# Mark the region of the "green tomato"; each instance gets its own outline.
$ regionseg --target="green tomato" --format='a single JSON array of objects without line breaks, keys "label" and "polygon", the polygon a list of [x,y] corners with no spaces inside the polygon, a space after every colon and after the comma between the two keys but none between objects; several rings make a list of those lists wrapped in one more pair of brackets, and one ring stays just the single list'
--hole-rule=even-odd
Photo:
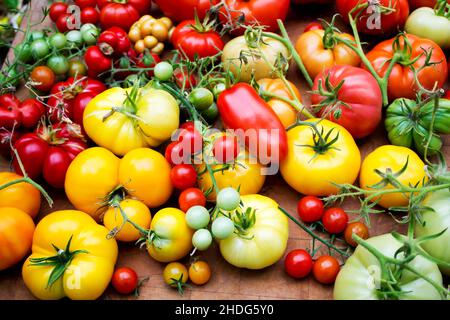
[{"label": "green tomato", "polygon": [[98,30],[98,29],[94,24],[88,23],[87,24],[83,24],[80,29],[80,32],[83,33],[84,33],[89,30],[94,29]]},{"label": "green tomato", "polygon": [[166,81],[170,79],[173,75],[173,68],[171,64],[167,62],[164,61],[159,63],[154,67],[154,74],[156,78],[162,81]]},{"label": "green tomato", "polygon": [[199,229],[193,234],[192,241],[193,246],[198,249],[198,250],[203,251],[209,248],[212,242],[212,237],[210,232],[206,229]]},{"label": "green tomato", "polygon": [[31,47],[29,43],[28,43],[25,42],[20,44],[14,48],[14,53],[16,58],[23,63],[27,63],[27,62],[31,61],[32,57]]},{"label": "green tomato", "polygon": [[446,17],[436,15],[435,10],[427,7],[422,7],[411,13],[406,22],[405,27],[406,32],[418,36],[418,37],[432,40],[442,48],[446,49],[450,48],[450,20]]},{"label": "green tomato", "polygon": [[48,55],[50,51],[49,46],[45,40],[43,39],[37,39],[32,42],[30,47],[31,51],[31,53],[34,59],[37,60],[41,59]]},{"label": "green tomato", "polygon": [[77,77],[86,75],[87,71],[87,69],[84,63],[80,61],[76,60],[71,60],[69,63],[69,68],[68,73],[69,77]]},{"label": "green tomato", "polygon": [[222,216],[220,216],[213,221],[211,228],[212,233],[214,237],[220,240],[223,240],[229,237],[233,234],[234,230],[234,224],[232,220],[226,217]]},{"label": "green tomato", "polygon": [[185,217],[187,223],[190,228],[194,229],[198,229],[205,228],[208,224],[210,220],[210,215],[208,211],[205,207],[196,205],[188,209],[188,210]]},{"label": "green tomato", "polygon": [[8,69],[7,71],[5,70],[0,71],[0,88],[16,87],[19,83],[20,77],[18,77],[18,73],[15,67],[7,67]]},{"label": "green tomato", "polygon": [[[377,258],[361,245],[359,245],[340,271],[336,279],[333,294],[335,299],[340,300],[376,300],[387,299],[390,297],[382,294],[385,287],[380,285],[381,273],[380,264]],[[429,299],[433,300],[440,299],[440,294],[430,283],[407,271],[403,271],[399,276],[398,285],[402,293],[398,299],[405,300],[414,299],[418,300]],[[390,234],[383,234],[366,240],[369,244],[385,255],[394,258],[398,249],[403,245]],[[437,265],[421,256],[418,256],[408,264],[438,284],[443,285],[442,276]]]},{"label": "green tomato", "polygon": [[225,83],[221,83],[223,82],[216,84],[213,89],[213,93],[215,98],[217,99],[220,94],[221,93],[226,90],[226,86]]},{"label": "green tomato", "polygon": [[66,35],[67,40],[72,47],[77,47],[81,46],[83,41],[81,32],[77,30],[70,30]]},{"label": "green tomato", "polygon": [[57,75],[62,75],[66,74],[69,70],[69,63],[66,57],[61,55],[55,55],[51,57],[50,57],[47,62],[47,66]]},{"label": "green tomato", "polygon": [[45,37],[45,33],[42,31],[36,30],[38,31],[33,31],[30,35],[30,40],[33,41],[39,39],[44,39]]},{"label": "green tomato", "polygon": [[209,90],[205,88],[196,88],[190,93],[188,98],[195,108],[200,111],[208,109],[213,103],[214,101],[214,97],[213,93]]},{"label": "green tomato", "polygon": [[213,103],[210,107],[205,110],[202,111],[201,114],[205,120],[209,123],[213,123],[217,118],[219,113],[218,108],[216,103]]},{"label": "green tomato", "polygon": [[61,49],[65,47],[67,43],[67,39],[65,35],[61,33],[54,33],[49,39],[49,45],[57,49]]},{"label": "green tomato", "polygon": [[[429,210],[422,211],[421,214],[424,224],[416,223],[415,227],[416,237],[430,236],[441,232],[446,229],[447,229],[442,235],[437,238],[422,243],[422,248],[428,252],[433,257],[445,262],[450,265],[450,250],[449,246],[450,242],[450,191],[447,189],[432,192],[423,202],[423,206],[431,209]],[[440,266],[441,272],[450,277],[450,267],[442,265]]]},{"label": "green tomato", "polygon": [[229,211],[235,210],[239,205],[240,201],[240,196],[239,192],[235,189],[230,187],[226,187],[218,192],[216,202],[218,207],[224,210]]},{"label": "green tomato", "polygon": [[88,45],[92,45],[96,44],[97,40],[98,37],[100,33],[98,29],[96,27],[95,29],[91,28],[84,32],[81,32],[83,42]]}]

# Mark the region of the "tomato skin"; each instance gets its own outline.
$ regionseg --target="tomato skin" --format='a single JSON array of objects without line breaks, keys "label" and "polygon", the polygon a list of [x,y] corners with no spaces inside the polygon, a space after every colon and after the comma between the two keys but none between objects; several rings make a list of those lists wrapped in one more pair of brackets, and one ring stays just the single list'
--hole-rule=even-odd
[{"label": "tomato skin", "polygon": [[172,182],[175,188],[182,190],[193,187],[197,184],[197,174],[193,166],[188,164],[180,164],[173,167],[170,174]]},{"label": "tomato skin", "polygon": [[110,27],[101,33],[97,41],[97,44],[102,51],[106,55],[113,55],[120,56],[128,52],[131,47],[131,43],[126,32],[119,27]]},{"label": "tomato skin", "polygon": [[[286,157],[287,151],[287,141],[286,132],[283,125],[275,113],[250,85],[245,83],[238,83],[220,94],[217,101],[217,105],[225,127],[236,130],[241,129],[245,131],[249,129],[256,130],[256,141],[252,141],[252,144],[257,143],[256,154],[261,163],[266,164],[270,162],[275,163],[281,161]],[[245,143],[248,147],[250,142],[246,139]],[[247,108],[240,108],[243,104]],[[268,149],[263,150],[264,147]]]},{"label": "tomato skin", "polygon": [[[424,50],[432,50],[430,62],[437,63],[431,66],[423,68],[418,74],[418,79],[425,88],[429,90],[434,88],[436,81],[439,88],[443,86],[447,78],[448,72],[448,67],[445,54],[440,47],[430,40],[419,38],[413,35],[407,34],[406,36],[411,45],[411,59],[418,59],[412,65],[416,70],[421,68],[425,62]],[[394,65],[388,80],[388,95],[390,100],[403,97],[415,100],[418,87],[414,80],[414,73],[411,67],[402,65],[398,63]],[[392,59],[395,53],[393,46],[394,38],[382,42],[375,46],[370,52],[366,54],[367,58],[380,76],[384,76],[387,71],[388,60]],[[404,40],[400,39],[401,48],[404,49]]]},{"label": "tomato skin", "polygon": [[328,208],[324,213],[322,218],[322,222],[324,226],[325,230],[331,234],[338,234],[343,232],[347,226],[348,222],[348,216],[345,211],[341,208]]},{"label": "tomato skin", "polygon": [[41,118],[45,113],[45,109],[42,103],[35,99],[27,99],[22,102],[19,107],[20,113],[21,111],[22,125],[24,127],[30,129],[34,128],[38,123]]},{"label": "tomato skin", "polygon": [[80,14],[80,19],[83,24],[91,23],[93,24],[97,24],[99,20],[99,12],[93,7],[86,7],[85,9],[84,7]]},{"label": "tomato skin", "polygon": [[[322,72],[315,78],[314,82],[313,91],[318,90],[320,83],[324,84],[327,75],[332,86],[335,87],[344,81],[343,85],[337,93],[336,101],[343,102],[336,107],[326,106],[319,111],[320,116],[328,115],[327,119],[340,124],[350,132],[354,138],[363,138],[374,132],[381,120],[382,116],[382,94],[378,84],[375,79],[368,71],[352,66],[335,66]],[[311,97],[311,104],[318,105],[328,98],[314,93]],[[339,115],[335,116],[334,110],[340,110]]]},{"label": "tomato skin", "polygon": [[231,136],[223,135],[218,138],[214,141],[213,154],[216,160],[220,163],[232,163],[237,157],[240,151],[239,143],[236,136]]},{"label": "tomato skin", "polygon": [[[184,153],[183,146],[177,141],[172,141],[166,148],[165,153],[165,157],[171,166],[174,166],[178,164],[188,164],[190,161],[190,155],[188,154],[184,155]],[[181,161],[180,161],[176,159],[181,159]],[[180,162],[182,163],[177,163]]]},{"label": "tomato skin", "polygon": [[215,4],[219,1],[217,0],[160,0],[153,0],[158,5],[160,9],[164,14],[166,16],[176,21],[180,21],[192,19],[194,18],[196,12],[200,20],[201,20],[205,17],[206,13],[210,8],[211,4]]},{"label": "tomato skin", "polygon": [[[135,7],[129,0],[125,3],[120,3],[112,2],[107,4],[101,8],[100,15],[100,22],[103,28],[105,29],[116,26],[121,28],[127,31],[132,25],[135,22],[140,18],[141,14],[145,13],[144,11],[140,11],[139,8]],[[142,2],[146,2],[147,6],[146,11],[150,8],[151,4],[150,0],[139,0]]]},{"label": "tomato skin", "polygon": [[306,196],[299,200],[297,207],[297,211],[302,221],[309,223],[315,222],[321,220],[324,212],[324,205],[322,200],[314,196]]},{"label": "tomato skin", "polygon": [[324,29],[321,23],[319,22],[314,21],[314,22],[309,23],[305,28],[303,32],[305,33],[306,32],[314,30],[324,30]]},{"label": "tomato skin", "polygon": [[203,206],[203,208],[206,204],[206,198],[204,194],[200,189],[196,188],[188,188],[184,190],[183,190],[179,197],[179,201],[178,199],[180,209],[185,212],[191,207],[196,206]]},{"label": "tomato skin", "polygon": [[69,21],[71,25],[76,25],[75,22],[75,17],[72,15],[68,13],[64,13],[59,16],[56,21],[56,26],[59,32],[64,33],[70,30],[69,27]]},{"label": "tomato skin", "polygon": [[0,271],[4,270],[15,265],[27,255],[31,248],[33,236],[35,228],[34,222],[30,216],[21,210],[13,207],[0,207]]},{"label": "tomato skin", "polygon": [[[371,13],[369,7],[365,8],[363,12],[360,16],[357,22],[357,28],[360,32],[372,35],[380,35],[391,34],[395,32],[399,29],[402,29],[409,14],[409,6],[407,0],[399,0],[395,1],[387,0],[380,0],[379,2],[383,7],[395,9],[395,11],[388,14],[381,14],[381,27],[374,26],[374,20],[370,17]],[[346,22],[349,23],[349,14],[357,5],[370,2],[367,0],[337,0],[336,2],[337,10],[343,17]],[[354,18],[361,10],[353,12]]]},{"label": "tomato skin", "polygon": [[285,270],[289,276],[298,279],[304,278],[309,275],[313,267],[313,261],[310,254],[306,250],[300,249],[290,251],[285,257],[284,264]]},{"label": "tomato skin", "polygon": [[118,293],[123,294],[129,294],[136,290],[138,283],[138,276],[136,272],[132,269],[128,267],[120,267],[115,270],[112,277],[111,282],[114,288]]},{"label": "tomato skin", "polygon": [[330,284],[334,283],[339,272],[340,268],[339,263],[336,258],[331,256],[325,255],[319,258],[314,262],[313,271],[314,278],[319,282],[323,284]]},{"label": "tomato skin", "polygon": [[188,74],[188,70],[184,70],[176,69],[174,73],[175,80],[178,86],[178,87],[183,88],[183,84],[185,90],[190,90],[194,88],[197,84],[197,80],[193,74]]},{"label": "tomato skin", "polygon": [[82,9],[84,9],[88,7],[93,7],[97,6],[97,1],[95,0],[75,0],[74,3]]},{"label": "tomato skin", "polygon": [[444,98],[450,100],[450,90],[447,90],[445,94]]},{"label": "tomato skin", "polygon": [[204,261],[196,261],[190,265],[188,272],[190,281],[196,285],[203,285],[207,283],[210,279],[211,275],[211,269],[209,265]]},{"label": "tomato skin", "polygon": [[14,94],[5,94],[0,96],[0,127],[9,130],[16,128],[24,127],[28,129],[34,128],[38,123],[40,119],[45,113],[45,108],[39,101],[31,98],[20,102]]},{"label": "tomato skin", "polygon": [[364,223],[358,222],[353,222],[348,224],[344,232],[344,236],[345,240],[350,246],[355,247],[358,245],[356,241],[352,238],[353,234],[357,235],[364,240],[368,239],[369,237],[369,232],[368,228]]},{"label": "tomato skin", "polygon": [[62,15],[63,14],[67,13],[68,6],[66,3],[62,2],[55,2],[50,6],[49,11],[49,15],[52,21],[55,22],[57,21],[58,17]]},{"label": "tomato skin", "polygon": [[15,95],[11,94],[6,94],[1,96],[0,97],[0,127],[3,127],[7,129],[12,129],[15,124],[20,125],[20,112],[18,109],[20,102]]},{"label": "tomato skin", "polygon": [[86,64],[90,71],[96,72],[98,74],[105,72],[111,69],[112,65],[112,59],[109,58],[103,54],[103,53],[98,46],[90,46],[86,51],[84,57]]},{"label": "tomato skin", "polygon": [[[436,4],[436,0],[409,0],[409,2],[411,9],[414,9],[422,7],[427,7],[434,8],[435,4]],[[450,2],[449,0],[448,0],[447,1],[449,4]]]}]

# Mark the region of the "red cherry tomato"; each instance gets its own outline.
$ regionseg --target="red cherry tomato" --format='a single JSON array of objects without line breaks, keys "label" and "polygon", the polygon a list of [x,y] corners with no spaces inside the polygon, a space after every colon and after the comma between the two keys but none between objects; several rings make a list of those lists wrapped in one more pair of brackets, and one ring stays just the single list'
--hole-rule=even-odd
[{"label": "red cherry tomato", "polygon": [[312,259],[310,255],[306,250],[301,249],[297,249],[290,252],[286,255],[284,263],[285,269],[288,275],[294,278],[299,279],[306,277],[311,271],[313,267],[313,263]]},{"label": "red cherry tomato", "polygon": [[348,216],[345,211],[341,208],[328,208],[323,215],[322,220],[325,230],[331,234],[338,234],[343,232],[347,226],[348,222]]},{"label": "red cherry tomato", "polygon": [[182,128],[180,134],[178,138],[179,143],[183,148],[185,150],[189,153],[191,154],[195,154],[202,151],[202,147],[203,139],[202,135],[195,129],[188,129]]},{"label": "red cherry tomato", "polygon": [[340,267],[339,263],[336,258],[326,255],[322,256],[314,262],[313,269],[313,274],[315,279],[319,282],[323,284],[330,284],[334,283],[338,273],[339,273]]},{"label": "red cherry tomato", "polygon": [[236,136],[229,136],[225,135],[218,138],[214,143],[213,150],[213,154],[216,160],[220,163],[230,163],[234,161],[237,157],[239,153],[240,149],[237,138]]},{"label": "red cherry tomato", "polygon": [[173,167],[170,174],[171,180],[174,187],[180,190],[184,190],[195,186],[197,181],[197,173],[192,165],[184,164],[180,164]]},{"label": "red cherry tomato", "polygon": [[178,87],[183,88],[183,84],[185,90],[189,90],[193,89],[196,85],[197,81],[194,75],[190,74],[188,75],[186,70],[182,70],[179,69],[175,70],[174,75],[175,80]]},{"label": "red cherry tomato", "polygon": [[136,272],[132,269],[127,267],[122,267],[115,270],[113,274],[111,282],[114,288],[118,293],[125,294],[129,294],[134,291],[135,291],[138,285],[138,276]]},{"label": "red cherry tomato", "polygon": [[80,15],[81,22],[84,24],[90,23],[93,24],[97,24],[99,20],[99,12],[93,7],[87,7],[83,9],[82,8]]},{"label": "red cherry tomato", "polygon": [[46,66],[38,66],[33,69],[33,70],[30,75],[30,79],[34,82],[36,82],[32,86],[38,90],[46,92],[50,90],[54,84],[56,76],[52,70]]},{"label": "red cherry tomato", "polygon": [[82,9],[89,7],[96,7],[97,5],[97,0],[74,0],[75,4],[81,8]]},{"label": "red cherry tomato", "polygon": [[190,208],[197,205],[199,206],[203,206],[203,208],[206,204],[206,198],[202,191],[200,189],[196,188],[188,188],[181,192],[181,193],[178,200],[180,209],[185,212]]},{"label": "red cherry tomato", "polygon": [[112,59],[109,59],[111,58],[105,56],[98,46],[90,46],[86,51],[84,57],[86,64],[89,69],[89,71],[93,71],[97,73],[100,73],[105,72],[111,69],[112,65]]},{"label": "red cherry tomato", "polygon": [[312,22],[305,27],[304,32],[315,30],[324,30],[324,29],[321,23],[319,22],[313,21],[315,22]]},{"label": "red cherry tomato", "polygon": [[50,18],[53,22],[56,22],[59,17],[63,14],[67,13],[68,4],[67,4],[63,2],[55,2],[50,6],[49,10],[49,14]]},{"label": "red cherry tomato", "polygon": [[64,33],[70,30],[69,27],[69,25],[73,26],[76,25],[74,16],[68,13],[64,13],[59,16],[56,21],[56,26],[59,32]]},{"label": "red cherry tomato", "polygon": [[189,154],[184,152],[183,147],[181,144],[176,141],[172,141],[167,147],[165,153],[165,157],[168,162],[173,166],[179,164],[189,164],[190,162],[190,156]]},{"label": "red cherry tomato", "polygon": [[126,32],[122,29],[118,27],[111,27],[101,33],[97,41],[97,44],[103,53],[108,56],[113,55],[120,56],[128,52],[131,46],[131,43]]},{"label": "red cherry tomato", "polygon": [[189,121],[184,123],[180,126],[180,129],[193,130],[195,130],[195,125],[193,121]]},{"label": "red cherry tomato", "polygon": [[306,196],[299,200],[297,207],[297,211],[299,216],[301,220],[307,223],[310,223],[318,221],[322,218],[324,211],[324,206],[322,200],[314,196]]},{"label": "red cherry tomato", "polygon": [[19,108],[21,115],[22,122],[22,126],[29,129],[33,129],[38,123],[41,118],[45,112],[45,108],[42,103],[35,99],[30,98],[30,99],[25,100],[20,104]]},{"label": "red cherry tomato", "polygon": [[345,240],[350,246],[355,247],[359,244],[352,238],[353,234],[357,235],[364,240],[369,238],[369,230],[367,226],[363,223],[359,222],[353,222],[348,224],[344,232],[344,236]]}]

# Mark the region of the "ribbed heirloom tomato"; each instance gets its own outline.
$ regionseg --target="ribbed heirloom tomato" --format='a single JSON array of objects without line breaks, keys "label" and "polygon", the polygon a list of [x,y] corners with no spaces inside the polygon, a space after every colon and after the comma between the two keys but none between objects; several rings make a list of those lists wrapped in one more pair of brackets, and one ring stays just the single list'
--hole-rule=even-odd
[{"label": "ribbed heirloom tomato", "polygon": [[181,21],[191,19],[193,19],[196,13],[200,19],[203,19],[210,8],[212,4],[216,4],[219,0],[154,0],[164,14],[164,15],[177,21]]},{"label": "ribbed heirloom tomato", "polygon": [[104,29],[115,26],[123,29],[128,30],[134,22],[136,22],[140,17],[140,16],[150,11],[151,5],[151,0],[98,0],[97,2],[100,9],[100,22]]}]

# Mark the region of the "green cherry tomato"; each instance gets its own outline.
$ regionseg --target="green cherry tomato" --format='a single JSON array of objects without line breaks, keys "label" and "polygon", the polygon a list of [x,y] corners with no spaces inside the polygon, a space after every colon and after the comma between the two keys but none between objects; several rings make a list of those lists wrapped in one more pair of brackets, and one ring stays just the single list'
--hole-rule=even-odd
[{"label": "green cherry tomato", "polygon": [[26,63],[30,61],[32,57],[31,47],[29,43],[24,42],[15,47],[14,50],[15,57],[21,62]]},{"label": "green cherry tomato", "polygon": [[55,48],[57,49],[61,49],[65,47],[67,43],[67,39],[65,35],[61,33],[55,33],[49,38],[49,42],[50,46]]},{"label": "green cherry tomato", "polygon": [[96,27],[95,29],[91,28],[84,32],[81,32],[83,42],[88,45],[92,45],[96,44],[97,40],[98,37],[100,33],[98,29]]},{"label": "green cherry tomato", "polygon": [[69,63],[66,57],[61,55],[55,55],[51,57],[50,57],[47,62],[47,66],[57,75],[61,75],[66,74],[69,70]]},{"label": "green cherry tomato", "polygon": [[78,60],[71,60],[69,63],[69,68],[68,73],[69,77],[77,77],[86,75],[87,71],[87,69],[84,63]]},{"label": "green cherry tomato", "polygon": [[210,107],[205,110],[202,111],[201,114],[205,120],[209,123],[213,123],[217,118],[219,113],[218,110],[217,104],[216,103],[212,103]]},{"label": "green cherry tomato", "polygon": [[212,104],[214,101],[214,97],[213,93],[209,90],[205,88],[195,88],[189,95],[189,101],[193,104],[196,109],[200,111],[208,109]]},{"label": "green cherry tomato", "polygon": [[8,71],[4,70],[0,71],[0,86],[1,88],[14,87],[18,85],[20,78],[16,69],[17,68],[10,66],[12,67],[7,67]]},{"label": "green cherry tomato", "polygon": [[203,228],[207,226],[210,220],[210,215],[208,211],[205,207],[196,205],[190,208],[187,210],[185,218],[187,223],[190,228],[195,229],[199,229]]},{"label": "green cherry tomato", "polygon": [[34,59],[37,60],[43,58],[49,54],[50,50],[49,51],[49,46],[45,40],[43,39],[37,39],[32,42],[30,47],[31,49],[31,53]]},{"label": "green cherry tomato", "polygon": [[154,74],[156,78],[162,81],[166,81],[170,79],[173,75],[173,68],[171,64],[167,62],[164,61],[157,64],[154,69]]},{"label": "green cherry tomato", "polygon": [[232,220],[226,217],[222,216],[220,216],[213,221],[211,228],[212,233],[214,237],[218,239],[223,240],[229,237],[234,231],[234,224]]},{"label": "green cherry tomato", "polygon": [[30,40],[33,41],[39,39],[44,39],[45,37],[45,33],[43,31],[35,30],[37,31],[33,31],[30,35]]},{"label": "green cherry tomato", "polygon": [[192,239],[192,243],[194,247],[201,251],[203,251],[209,248],[212,242],[212,236],[208,229],[198,229],[193,235]]},{"label": "green cherry tomato", "polygon": [[80,32],[83,33],[91,29],[95,29],[98,30],[98,29],[94,24],[88,23],[87,24],[83,24],[80,29]]},{"label": "green cherry tomato", "polygon": [[70,30],[66,35],[66,37],[69,43],[72,47],[77,47],[81,46],[83,41],[81,32],[77,30]]},{"label": "green cherry tomato", "polygon": [[213,93],[215,98],[217,99],[219,95],[219,94],[226,90],[226,86],[225,83],[221,83],[223,82],[216,84],[213,89]]},{"label": "green cherry tomato", "polygon": [[218,207],[224,210],[229,211],[236,209],[239,205],[240,201],[240,197],[239,193],[236,189],[229,187],[228,187],[219,191],[218,195],[216,200]]}]

